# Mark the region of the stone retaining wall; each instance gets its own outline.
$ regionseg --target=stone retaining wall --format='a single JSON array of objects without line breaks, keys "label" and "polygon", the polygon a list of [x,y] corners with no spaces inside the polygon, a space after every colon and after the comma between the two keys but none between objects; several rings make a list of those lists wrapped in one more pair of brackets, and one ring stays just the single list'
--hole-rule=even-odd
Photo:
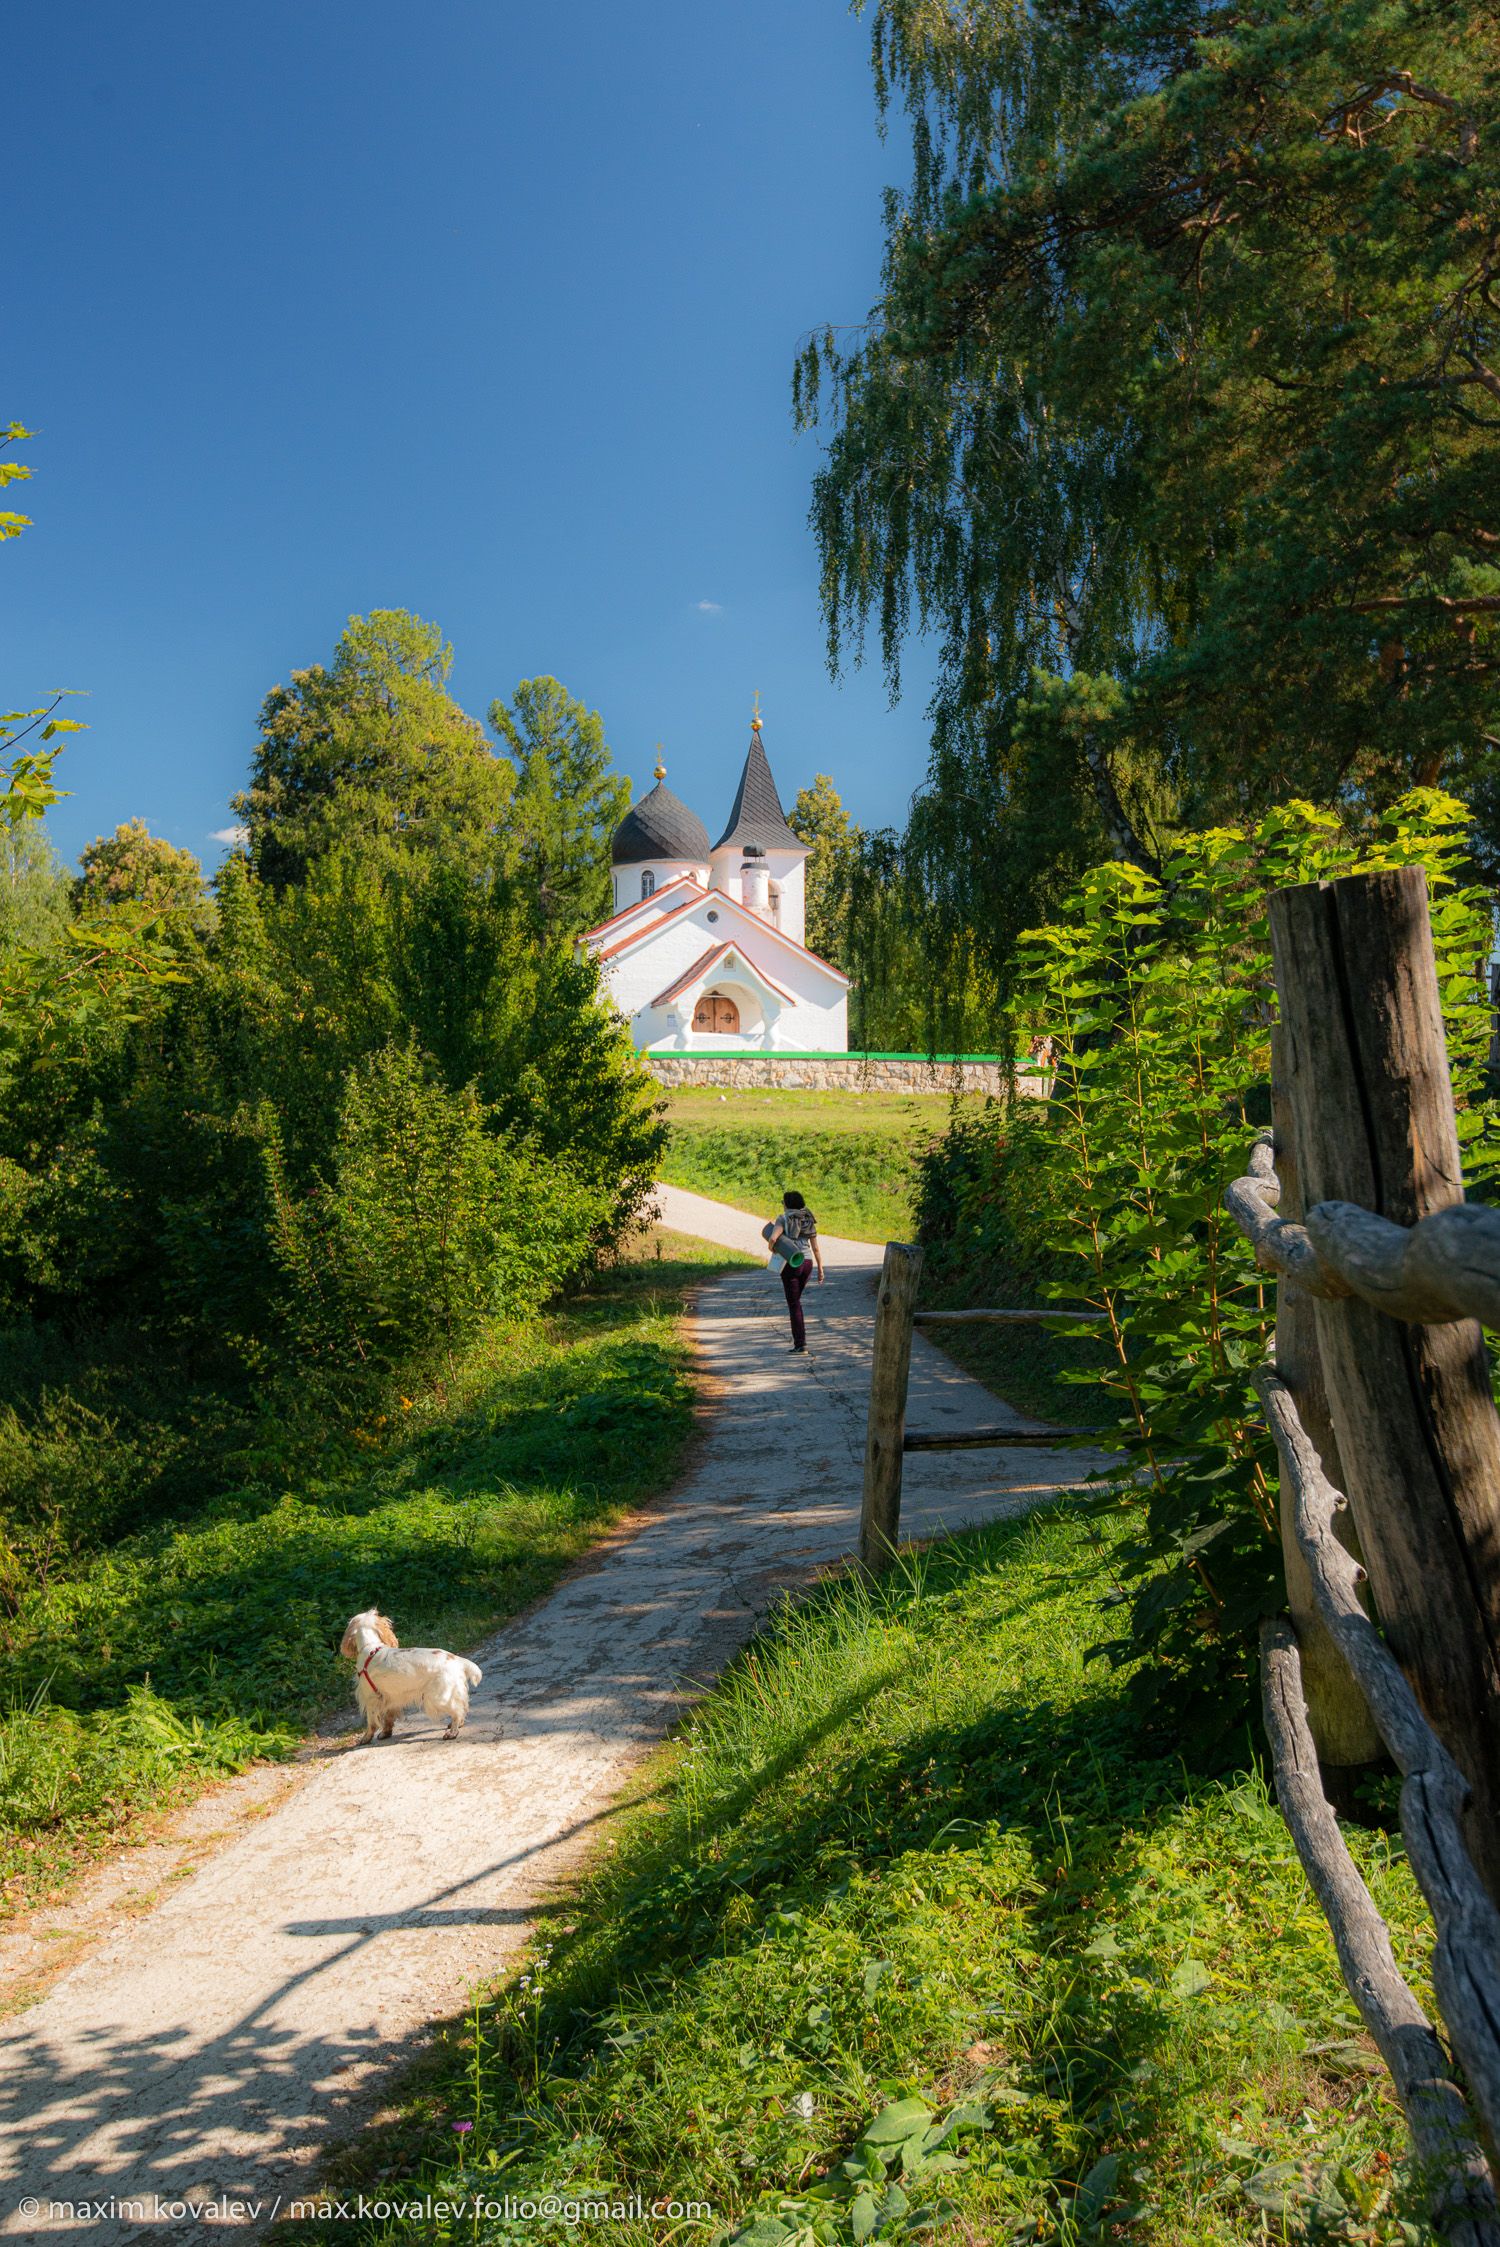
[{"label": "stone retaining wall", "polygon": [[[653,1076],[666,1088],[709,1087],[728,1089],[801,1089],[949,1094],[957,1091],[998,1095],[1004,1090],[1005,1071],[997,1061],[942,1056],[933,1061],[911,1057],[847,1054],[798,1056],[739,1052],[722,1054],[694,1053],[667,1054],[649,1051],[641,1056]],[[1041,1095],[1048,1089],[1046,1079],[1022,1074],[1017,1082],[1021,1092]]]}]

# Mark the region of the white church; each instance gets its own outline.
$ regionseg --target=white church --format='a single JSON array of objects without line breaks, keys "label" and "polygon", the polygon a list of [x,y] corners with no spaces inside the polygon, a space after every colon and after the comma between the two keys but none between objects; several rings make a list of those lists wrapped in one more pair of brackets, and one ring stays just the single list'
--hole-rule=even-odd
[{"label": "white church", "polygon": [[724,833],[712,845],[702,820],[665,786],[665,767],[658,761],[655,787],[633,806],[612,837],[613,913],[581,940],[600,962],[602,980],[641,1052],[846,1052],[848,977],[805,947],[805,846],[788,825],[764,748],[757,713],[743,771]]}]

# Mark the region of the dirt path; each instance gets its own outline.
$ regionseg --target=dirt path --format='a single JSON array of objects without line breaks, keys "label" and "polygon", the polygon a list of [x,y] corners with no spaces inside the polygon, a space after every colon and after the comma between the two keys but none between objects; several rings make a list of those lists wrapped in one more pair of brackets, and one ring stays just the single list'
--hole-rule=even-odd
[{"label": "dirt path", "polygon": [[[380,2080],[479,1982],[501,1971],[603,1822],[631,1769],[755,1625],[778,1589],[849,1552],[857,1526],[875,1247],[826,1240],[830,1283],[807,1293],[811,1355],[791,1357],[780,1286],[762,1270],[732,1275],[704,1290],[694,1321],[716,1401],[696,1467],[662,1507],[606,1542],[543,1603],[476,1651],[486,1675],[462,1741],[449,1746],[418,1716],[387,1747],[325,1756],[149,1909],[107,1913],[102,1935],[8,2031],[0,2096],[0,2233],[112,2241],[137,2236],[142,2215],[158,2235],[199,2236],[201,2223],[153,2217],[153,2199],[259,2202],[255,2229],[309,2182],[320,2159],[371,2110]],[[1078,1454],[1026,1451],[919,1456],[909,1468],[904,1526],[915,1535],[1014,1512],[1082,1475]],[[1003,1419],[1007,1409],[918,1338],[913,1361],[913,1419],[971,1426]],[[666,1223],[738,1247],[756,1221],[692,1194],[661,1189]],[[49,2215],[48,2202],[137,2201],[139,2216]]]}]

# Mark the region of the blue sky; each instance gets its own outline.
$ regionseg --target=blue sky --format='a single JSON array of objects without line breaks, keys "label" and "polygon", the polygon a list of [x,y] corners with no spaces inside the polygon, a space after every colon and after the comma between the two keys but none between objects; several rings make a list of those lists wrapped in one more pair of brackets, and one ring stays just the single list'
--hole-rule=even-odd
[{"label": "blue sky", "polygon": [[519,9],[507,0],[256,0],[244,7],[50,0],[18,49],[35,143],[9,179],[1,414],[34,428],[33,481],[14,496],[37,527],[0,550],[3,692],[19,707],[60,686],[89,690],[52,833],[66,855],[130,815],[213,860],[252,747],[260,698],[293,668],[327,657],[348,613],[401,605],[438,620],[455,646],[454,690],[476,714],[523,676],[549,671],[602,712],[618,764],[643,784],[661,738],[672,783],[711,823],[727,809],[757,688],[783,794],[825,769],[866,823],[898,822],[926,761],[922,673],[892,711],[876,667],[828,680],[807,511],[817,446],[791,429],[788,380],[797,343],[813,325],[861,319],[878,283],[880,189],[904,171],[901,142],[878,140],[864,25],[834,0]]}]

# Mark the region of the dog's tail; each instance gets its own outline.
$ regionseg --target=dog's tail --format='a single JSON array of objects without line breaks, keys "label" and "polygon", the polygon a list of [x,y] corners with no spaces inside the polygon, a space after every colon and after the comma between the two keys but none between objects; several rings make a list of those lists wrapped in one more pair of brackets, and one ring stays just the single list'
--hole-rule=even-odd
[{"label": "dog's tail", "polygon": [[482,1672],[472,1661],[459,1657],[459,1665],[470,1685],[477,1686],[482,1680]]}]

